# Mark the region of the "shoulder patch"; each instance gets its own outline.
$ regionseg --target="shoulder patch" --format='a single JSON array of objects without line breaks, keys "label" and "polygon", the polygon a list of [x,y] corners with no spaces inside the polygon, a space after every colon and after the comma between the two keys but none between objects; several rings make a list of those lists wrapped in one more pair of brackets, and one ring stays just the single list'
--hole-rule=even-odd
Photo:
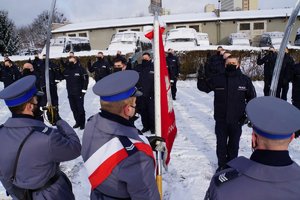
[{"label": "shoulder patch", "polygon": [[34,130],[42,133],[46,135],[49,135],[51,133],[52,129],[53,128],[45,127],[34,127]]},{"label": "shoulder patch", "polygon": [[239,176],[240,176],[240,174],[237,170],[233,169],[232,170],[224,172],[219,174],[214,177],[214,180],[217,186],[219,186],[226,182],[227,182],[236,178]]}]

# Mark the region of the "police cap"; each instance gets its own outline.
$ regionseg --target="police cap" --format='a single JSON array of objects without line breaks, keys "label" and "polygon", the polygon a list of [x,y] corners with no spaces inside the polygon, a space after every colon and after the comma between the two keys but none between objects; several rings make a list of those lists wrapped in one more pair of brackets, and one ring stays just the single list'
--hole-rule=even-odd
[{"label": "police cap", "polygon": [[281,99],[270,96],[265,96],[263,97],[259,97],[251,100],[246,107],[246,112],[249,119],[253,126],[253,130],[258,134],[264,137],[271,139],[277,140],[289,138],[296,131],[300,130],[300,111],[295,107],[289,103]]},{"label": "police cap", "polygon": [[43,93],[38,91],[35,85],[36,79],[35,75],[30,75],[18,80],[2,90],[0,93],[0,99],[3,99],[8,107],[14,107],[22,104],[27,102],[34,96],[39,96],[43,95]]},{"label": "police cap", "polygon": [[136,71],[130,70],[125,70],[127,71],[122,71],[114,73],[105,77],[96,83],[93,88],[93,92],[100,97],[101,100],[109,102],[114,102],[124,100],[130,98],[128,97],[137,96],[135,97],[143,95],[142,94],[135,86],[139,79],[139,75]]}]

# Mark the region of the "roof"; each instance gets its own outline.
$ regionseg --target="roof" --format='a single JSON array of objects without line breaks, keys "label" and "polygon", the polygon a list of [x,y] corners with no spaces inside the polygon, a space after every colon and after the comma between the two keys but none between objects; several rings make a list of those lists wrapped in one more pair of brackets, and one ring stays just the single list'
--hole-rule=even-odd
[{"label": "roof", "polygon": [[[166,15],[162,16],[162,20],[167,24],[173,23],[196,22],[214,21],[221,20],[225,21],[226,20],[244,20],[259,19],[280,18],[290,16],[292,9],[273,9],[269,10],[261,10],[239,11],[229,11],[220,13],[219,19],[214,12],[202,13],[176,14],[178,15]],[[149,25],[153,24],[153,16],[147,16],[145,17],[128,18],[116,19],[112,19],[95,21],[75,23],[66,25],[57,29],[53,30],[52,33],[60,33],[67,32],[84,30],[101,29],[106,28],[130,26]]]}]

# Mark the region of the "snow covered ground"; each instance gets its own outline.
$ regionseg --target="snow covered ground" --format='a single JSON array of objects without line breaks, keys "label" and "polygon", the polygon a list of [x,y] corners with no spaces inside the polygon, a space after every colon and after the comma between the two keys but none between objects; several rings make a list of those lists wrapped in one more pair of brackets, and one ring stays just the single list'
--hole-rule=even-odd
[{"label": "snow covered ground", "polygon": [[[178,131],[178,135],[175,141],[171,156],[171,161],[168,172],[164,172],[163,177],[164,200],[180,200],[184,199],[197,200],[203,199],[211,178],[215,171],[217,166],[217,161],[215,153],[215,143],[213,109],[213,93],[208,94],[198,91],[196,87],[196,81],[192,80],[178,82],[178,97],[174,104],[176,115]],[[83,162],[81,156],[75,160],[61,164],[61,168],[67,173],[72,182],[75,195],[77,200],[88,200],[90,187],[87,178],[87,174],[83,166]],[[75,123],[68,102],[64,81],[59,84],[59,96],[61,116],[72,125]],[[85,105],[87,117],[97,113],[99,108],[99,98],[93,94],[91,88],[95,82],[91,79],[88,92],[85,97]],[[239,154],[248,157],[251,155],[251,131],[248,127],[244,127],[240,143],[240,149]],[[300,164],[300,144],[298,140],[292,142],[290,149],[292,158]],[[4,123],[10,114],[3,101],[0,101],[0,124]],[[254,82],[258,96],[262,96],[263,82]],[[4,199],[8,199],[3,188],[0,183],[0,200]],[[76,130],[81,139],[83,131]],[[138,121],[136,126],[141,127],[140,121]],[[0,82],[0,89],[4,88]],[[290,92],[288,97],[290,100]]]}]

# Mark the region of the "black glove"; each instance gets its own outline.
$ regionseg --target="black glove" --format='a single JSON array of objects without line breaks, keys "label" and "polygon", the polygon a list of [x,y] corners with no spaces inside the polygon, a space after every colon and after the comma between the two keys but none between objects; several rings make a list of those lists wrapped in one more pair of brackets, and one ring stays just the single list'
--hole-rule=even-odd
[{"label": "black glove", "polygon": [[57,121],[61,120],[61,117],[59,115],[58,108],[56,107],[47,107],[46,110],[47,108],[47,112],[46,112],[49,123],[54,126],[56,125]]},{"label": "black glove", "polygon": [[147,137],[147,138],[151,146],[153,151],[157,151],[157,149],[158,143],[163,142],[165,143],[165,139],[161,137],[157,136],[151,136]]},{"label": "black glove", "polygon": [[242,126],[249,123],[249,121],[246,115],[247,114],[244,114],[239,121],[239,124]]},{"label": "black glove", "polygon": [[300,135],[300,130],[299,130],[295,132],[295,138],[298,138]]}]

